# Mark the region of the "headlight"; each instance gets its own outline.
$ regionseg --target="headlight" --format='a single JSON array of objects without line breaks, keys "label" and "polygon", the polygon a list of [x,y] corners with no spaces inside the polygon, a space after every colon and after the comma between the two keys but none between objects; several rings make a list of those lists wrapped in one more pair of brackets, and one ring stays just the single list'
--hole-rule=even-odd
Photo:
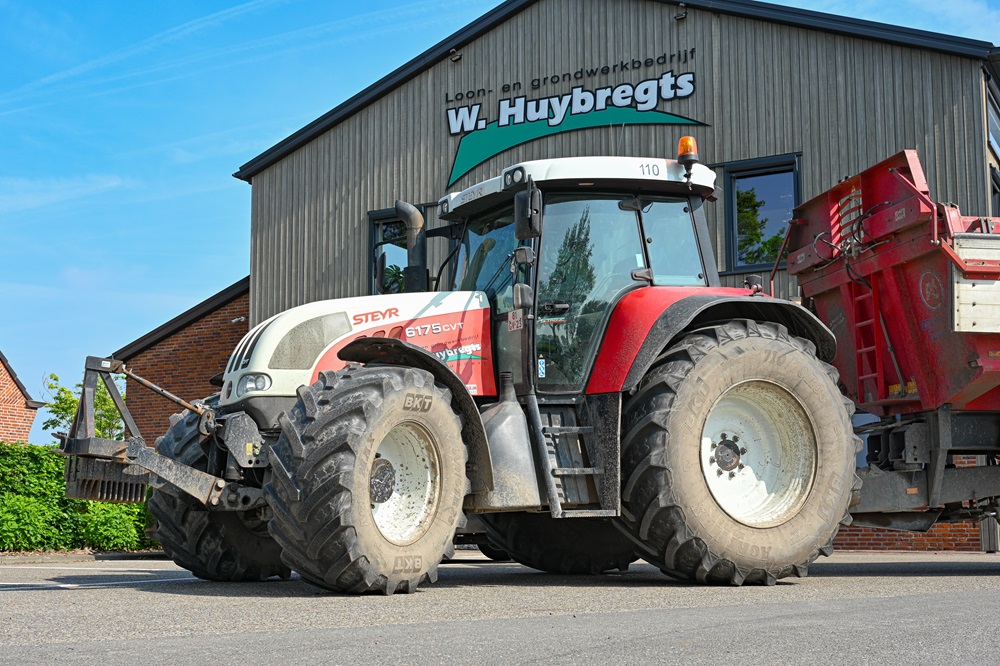
[{"label": "headlight", "polygon": [[507,189],[517,185],[519,185],[525,181],[525,171],[523,167],[519,166],[506,172],[503,177],[504,188]]},{"label": "headlight", "polygon": [[266,391],[271,385],[271,380],[269,376],[265,374],[258,374],[252,373],[243,376],[239,381],[237,388],[237,397],[241,397],[247,393],[257,391]]}]

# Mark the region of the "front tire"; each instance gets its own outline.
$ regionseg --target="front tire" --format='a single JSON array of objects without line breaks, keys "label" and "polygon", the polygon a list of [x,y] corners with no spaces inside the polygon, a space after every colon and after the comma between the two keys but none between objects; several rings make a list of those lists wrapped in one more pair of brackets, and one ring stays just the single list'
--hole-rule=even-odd
[{"label": "front tire", "polygon": [[390,366],[350,367],[339,372],[324,372],[314,385],[300,387],[298,404],[281,420],[282,434],[272,450],[272,480],[265,488],[275,515],[268,527],[281,548],[284,562],[311,583],[327,589],[352,593],[377,592],[413,592],[422,583],[435,581],[440,560],[452,556],[454,532],[464,520],[462,504],[468,488],[465,466],[467,454],[461,438],[461,419],[452,408],[450,390],[435,384],[432,374],[422,370]]},{"label": "front tire", "polygon": [[[168,484],[153,490],[148,503],[149,510],[156,519],[155,537],[175,563],[203,579],[228,582],[259,581],[277,576],[287,580],[292,573],[281,561],[279,547],[269,535],[258,511],[238,512],[209,511],[196,500]],[[199,415],[186,410],[171,417],[171,428],[157,443],[157,453],[201,471],[208,471],[208,447],[214,444],[198,432]],[[219,401],[214,397],[205,401],[209,407],[215,408]]]},{"label": "front tire", "polygon": [[816,358],[813,344],[790,335],[781,325],[738,320],[690,334],[661,355],[624,407],[622,452],[624,530],[640,547],[641,556],[671,575],[704,583],[738,584],[753,582],[771,584],[788,575],[806,576],[808,565],[820,554],[829,555],[839,524],[849,524],[848,507],[855,484],[854,457],[859,443],[849,422],[854,405],[842,397],[836,385],[836,370]]}]

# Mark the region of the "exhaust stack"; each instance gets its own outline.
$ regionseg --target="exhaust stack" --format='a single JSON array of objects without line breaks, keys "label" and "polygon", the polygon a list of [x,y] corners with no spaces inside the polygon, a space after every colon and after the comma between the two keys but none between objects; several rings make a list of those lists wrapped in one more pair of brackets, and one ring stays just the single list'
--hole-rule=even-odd
[{"label": "exhaust stack", "polygon": [[427,266],[427,243],[423,216],[419,209],[411,204],[398,199],[395,203],[395,209],[397,216],[405,223],[407,230],[407,265],[404,269],[404,292],[425,292],[429,290],[429,274]]}]

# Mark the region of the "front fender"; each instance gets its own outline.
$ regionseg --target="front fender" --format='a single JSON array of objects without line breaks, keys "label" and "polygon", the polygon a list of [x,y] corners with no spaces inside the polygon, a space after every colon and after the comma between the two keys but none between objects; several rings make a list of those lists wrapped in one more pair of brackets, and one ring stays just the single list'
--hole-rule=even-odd
[{"label": "front fender", "polygon": [[830,363],[836,354],[836,340],[832,332],[814,315],[800,305],[787,300],[748,295],[744,289],[648,287],[630,292],[618,303],[611,317],[586,390],[588,394],[626,391],[635,388],[657,358],[679,334],[710,323],[738,319],[774,322],[785,326],[792,334],[809,340],[816,345],[818,358]]},{"label": "front fender", "polygon": [[486,492],[494,489],[492,462],[485,429],[480,413],[469,391],[459,376],[449,367],[432,354],[424,349],[397,339],[368,337],[352,341],[339,351],[338,356],[342,361],[405,366],[417,368],[430,372],[436,380],[451,390],[453,407],[461,414],[463,422],[462,437],[469,454],[468,474],[470,479],[472,493]]}]

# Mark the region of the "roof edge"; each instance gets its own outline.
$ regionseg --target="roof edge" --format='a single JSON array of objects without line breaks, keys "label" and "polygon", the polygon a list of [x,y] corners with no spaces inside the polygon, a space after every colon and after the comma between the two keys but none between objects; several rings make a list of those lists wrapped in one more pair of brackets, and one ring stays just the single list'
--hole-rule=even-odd
[{"label": "roof edge", "polygon": [[250,277],[247,276],[170,320],[111,354],[111,358],[128,361],[181,329],[242,296],[250,291]]},{"label": "roof edge", "polygon": [[415,77],[431,66],[449,56],[451,50],[465,45],[539,0],[508,0],[427,50],[410,61],[350,98],[241,166],[233,176],[249,183],[251,178],[292,152],[353,115],[358,111]]},{"label": "roof edge", "polygon": [[688,7],[709,11],[831,32],[892,43],[900,45],[938,51],[950,54],[985,60],[996,46],[989,42],[889,24],[753,0],[662,0],[669,4],[678,4],[682,2]]},{"label": "roof edge", "polygon": [[30,409],[36,410],[46,405],[47,403],[34,400],[13,369],[5,355],[0,350],[0,362],[22,394],[25,400],[26,407]]},{"label": "roof edge", "polygon": [[[922,48],[986,61],[997,48],[992,43],[877,22],[802,9],[753,0],[655,0],[665,4],[678,5],[682,2],[690,8],[886,42],[913,48]],[[244,164],[232,176],[250,183],[253,177],[295,151],[448,56],[450,51],[465,45],[537,1],[533,0],[508,0],[405,64]]]}]

